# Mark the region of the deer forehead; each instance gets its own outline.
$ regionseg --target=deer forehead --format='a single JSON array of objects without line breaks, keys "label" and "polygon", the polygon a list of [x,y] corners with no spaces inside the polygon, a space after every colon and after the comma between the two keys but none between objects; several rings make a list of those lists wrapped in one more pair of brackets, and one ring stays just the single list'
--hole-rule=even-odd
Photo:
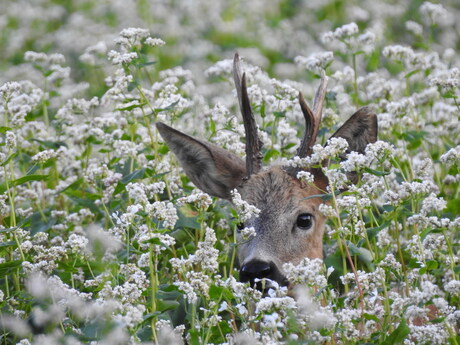
[{"label": "deer forehead", "polygon": [[322,202],[321,198],[308,198],[314,195],[318,195],[322,194],[321,190],[315,185],[311,185],[302,183],[297,179],[293,177],[280,166],[274,166],[261,171],[253,175],[239,187],[239,191],[245,201],[259,208],[263,213],[290,214],[301,212],[305,212],[316,213],[319,206]]}]

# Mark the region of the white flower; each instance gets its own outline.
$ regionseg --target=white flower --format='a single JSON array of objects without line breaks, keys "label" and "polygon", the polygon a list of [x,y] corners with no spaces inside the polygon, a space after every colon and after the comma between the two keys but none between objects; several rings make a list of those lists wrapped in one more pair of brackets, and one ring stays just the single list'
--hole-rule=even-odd
[{"label": "white flower", "polygon": [[453,295],[460,295],[460,281],[458,280],[452,280],[445,284],[444,285],[444,290]]},{"label": "white flower", "polygon": [[156,38],[148,37],[145,41],[144,43],[151,46],[161,46],[165,45],[165,41],[159,38]]},{"label": "white flower", "polygon": [[214,230],[212,228],[206,227],[205,240],[202,242],[198,243],[198,247],[193,258],[194,262],[201,265],[202,269],[214,272],[218,269],[218,258],[219,252],[214,246],[217,240]]},{"label": "white flower", "polygon": [[314,175],[311,173],[307,171],[299,171],[296,176],[297,178],[298,179],[304,182],[309,183],[309,184],[314,183]]},{"label": "white flower", "polygon": [[194,189],[190,195],[188,196],[179,198],[177,201],[178,206],[181,206],[187,203],[194,204],[195,204],[197,208],[204,210],[206,210],[212,203],[212,198],[207,194],[199,190],[195,189]]},{"label": "white flower", "polygon": [[457,146],[453,148],[452,148],[441,156],[440,159],[441,162],[450,166],[455,165],[460,165],[460,145]]},{"label": "white flower", "polygon": [[243,241],[245,241],[253,239],[256,235],[257,234],[255,228],[253,227],[244,227],[244,228],[240,230],[240,234]]},{"label": "white flower", "polygon": [[331,206],[323,203],[319,205],[319,210],[324,216],[332,218],[334,217],[338,217],[336,210]]},{"label": "white flower", "polygon": [[356,23],[352,22],[352,23],[347,24],[337,28],[335,31],[325,33],[322,38],[323,42],[327,43],[330,42],[335,39],[343,39],[350,36],[355,35],[359,32],[359,29]]},{"label": "white flower", "polygon": [[355,151],[351,152],[347,155],[347,159],[341,162],[340,163],[341,168],[345,170],[347,172],[352,172],[369,166],[369,162],[367,156],[366,156]]},{"label": "white flower", "polygon": [[421,215],[426,215],[431,212],[434,211],[441,211],[447,206],[447,202],[442,198],[438,198],[434,193],[431,193],[431,194],[423,199],[422,203],[422,207],[420,211]]},{"label": "white flower", "polygon": [[295,57],[294,62],[298,65],[304,67],[312,72],[319,73],[323,70],[333,61],[334,57],[333,52],[327,51],[328,52],[314,53],[307,57],[299,56]]},{"label": "white flower", "polygon": [[309,159],[312,164],[318,164],[322,162],[327,159],[333,158],[345,152],[348,148],[348,142],[346,139],[339,137],[333,137],[328,140],[326,146],[322,146],[318,144],[313,146],[313,152]]},{"label": "white flower", "polygon": [[148,203],[145,207],[146,212],[148,212],[150,216],[152,216],[164,221],[162,225],[166,228],[173,228],[178,220],[178,217],[176,209],[173,203],[164,201],[157,201],[152,204]]},{"label": "white flower", "polygon": [[452,21],[452,17],[448,10],[444,8],[442,4],[436,4],[426,1],[420,7],[420,12],[426,23],[431,25],[436,24],[443,26],[449,25]]},{"label": "white flower", "polygon": [[87,237],[80,235],[75,234],[71,234],[66,244],[66,245],[71,251],[75,253],[79,253],[83,254],[84,253],[89,241]]},{"label": "white flower", "polygon": [[260,210],[256,207],[244,201],[239,193],[236,189],[235,189],[231,191],[232,201],[232,202],[236,209],[238,213],[241,222],[245,223],[244,222],[259,214]]},{"label": "white flower", "polygon": [[7,131],[6,134],[6,139],[5,141],[7,146],[12,149],[16,147],[16,137],[15,133],[11,131]]},{"label": "white flower", "polygon": [[233,70],[233,60],[231,59],[225,59],[227,60],[223,60],[219,61],[213,66],[209,68],[204,72],[206,77],[217,76],[227,75],[231,75],[231,74]]},{"label": "white flower", "polygon": [[406,29],[414,34],[418,36],[421,36],[423,33],[423,26],[420,24],[416,22],[408,20],[405,24]]},{"label": "white flower", "polygon": [[123,64],[128,64],[132,62],[134,60],[138,58],[137,52],[120,53],[114,50],[110,50],[107,55],[109,60],[113,62],[112,63],[116,65]]},{"label": "white flower", "polygon": [[266,297],[260,300],[256,305],[256,313],[260,313],[267,312],[274,310],[287,310],[291,309],[293,310],[298,308],[294,299],[286,296],[287,297]]},{"label": "white flower", "polygon": [[290,263],[283,264],[283,268],[289,281],[294,284],[299,284],[306,285],[312,287],[321,288],[327,286],[327,280],[325,274],[325,268],[322,259],[313,259],[305,258],[297,265]]},{"label": "white flower", "polygon": [[58,152],[57,152],[53,150],[45,150],[43,151],[38,153],[31,158],[32,160],[33,161],[39,163],[44,163],[50,159],[55,158],[58,156]]},{"label": "white flower", "polygon": [[39,63],[54,65],[61,65],[65,63],[65,59],[64,55],[55,53],[56,54],[47,54],[42,52],[26,51],[24,55],[24,60],[28,62],[32,62]]}]

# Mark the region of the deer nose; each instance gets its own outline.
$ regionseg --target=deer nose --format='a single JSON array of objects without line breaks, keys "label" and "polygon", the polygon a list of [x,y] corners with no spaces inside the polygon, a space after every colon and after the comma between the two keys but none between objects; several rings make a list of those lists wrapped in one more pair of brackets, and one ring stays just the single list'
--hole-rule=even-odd
[{"label": "deer nose", "polygon": [[[250,282],[251,286],[254,286],[255,282],[255,279],[260,279],[265,278],[274,279],[273,274],[276,268],[274,263],[262,261],[257,261],[253,260],[255,261],[250,261],[242,266],[240,270],[240,282]],[[258,285],[257,283],[257,288],[259,288]]]}]

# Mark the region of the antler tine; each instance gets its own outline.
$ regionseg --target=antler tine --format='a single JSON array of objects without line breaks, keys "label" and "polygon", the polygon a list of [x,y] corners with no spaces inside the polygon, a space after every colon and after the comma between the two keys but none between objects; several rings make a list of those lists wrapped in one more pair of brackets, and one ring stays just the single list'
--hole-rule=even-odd
[{"label": "antler tine", "polygon": [[299,91],[299,103],[303,114],[305,119],[305,133],[300,145],[297,151],[297,155],[302,158],[307,156],[311,153],[312,147],[315,143],[319,128],[321,120],[324,103],[326,92],[327,83],[328,79],[323,72],[321,76],[320,84],[316,92],[314,100],[313,111],[305,101],[302,93]]},{"label": "antler tine", "polygon": [[297,156],[302,157],[300,158],[306,157],[312,143],[311,143],[315,126],[315,116],[313,112],[306,102],[303,96],[302,92],[300,92],[298,97],[300,106],[305,119],[305,133],[300,145],[297,150]]},{"label": "antler tine", "polygon": [[313,111],[316,117],[321,121],[322,113],[326,92],[327,85],[328,81],[328,77],[326,76],[324,71],[322,71],[321,74],[321,79],[320,84],[315,95],[313,107]]},{"label": "antler tine", "polygon": [[242,100],[241,79],[241,74],[240,61],[239,54],[235,52],[233,63],[233,75],[235,86],[237,93],[240,109],[242,112]]},{"label": "antler tine", "polygon": [[246,136],[246,172],[248,177],[254,173],[256,173],[261,169],[262,163],[261,164],[262,156],[260,150],[262,146],[262,142],[258,139],[258,131],[254,116],[251,108],[246,85],[246,77],[244,72],[241,77],[241,72],[238,53],[234,55],[233,72],[234,80],[244,124]]}]

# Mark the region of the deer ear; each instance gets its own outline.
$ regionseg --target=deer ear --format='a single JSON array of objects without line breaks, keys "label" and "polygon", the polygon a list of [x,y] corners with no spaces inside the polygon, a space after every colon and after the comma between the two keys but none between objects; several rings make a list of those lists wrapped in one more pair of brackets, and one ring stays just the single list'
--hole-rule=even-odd
[{"label": "deer ear", "polygon": [[156,123],[157,129],[171,150],[176,156],[181,164],[187,175],[194,184],[203,191],[211,195],[226,199],[230,199],[230,191],[240,185],[244,176],[246,175],[246,166],[244,161],[238,156],[211,143],[199,140],[174,129],[162,123]]},{"label": "deer ear", "polygon": [[349,152],[354,151],[359,153],[363,153],[368,143],[374,143],[377,139],[378,128],[376,115],[371,111],[369,107],[363,107],[354,114],[334,133],[332,137],[341,137],[347,140],[349,147]]}]

